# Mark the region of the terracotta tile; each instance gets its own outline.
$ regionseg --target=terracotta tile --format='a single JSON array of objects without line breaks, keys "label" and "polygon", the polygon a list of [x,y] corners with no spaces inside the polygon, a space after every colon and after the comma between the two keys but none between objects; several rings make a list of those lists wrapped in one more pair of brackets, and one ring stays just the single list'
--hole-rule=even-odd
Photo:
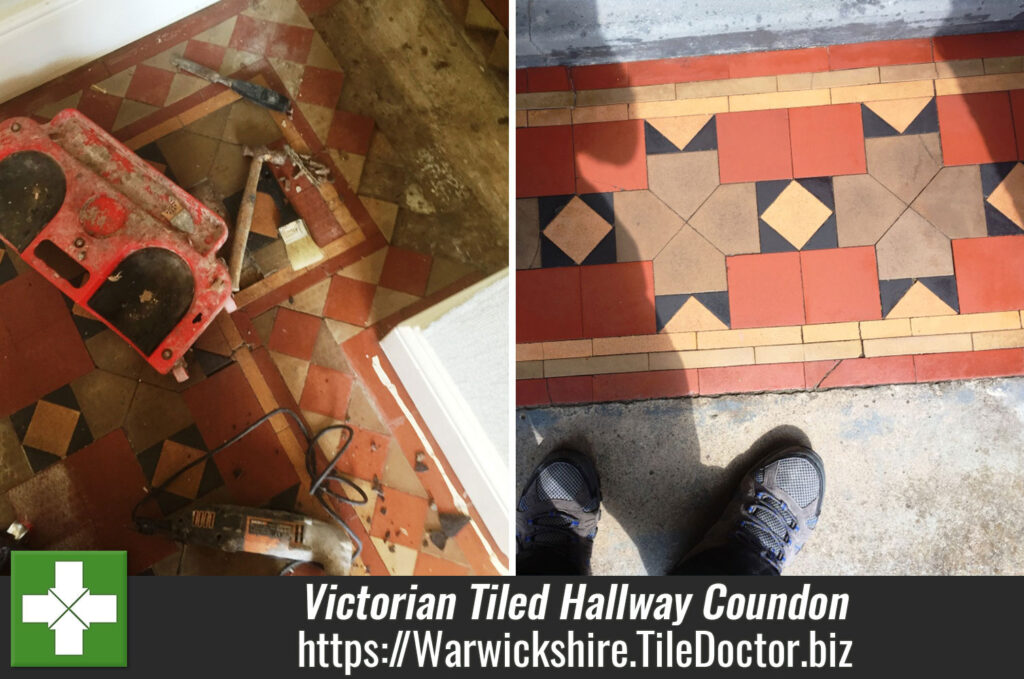
[{"label": "terracotta tile", "polygon": [[729,255],[756,253],[759,249],[758,220],[755,187],[753,183],[719,185],[689,220],[690,225],[724,254]]},{"label": "terracotta tile", "polygon": [[312,355],[314,346],[321,323],[321,318],[283,308],[278,311],[268,345],[271,350],[282,353],[308,361]]},{"label": "terracotta tile", "polygon": [[548,379],[548,387],[551,403],[588,403],[594,401],[593,377],[588,375],[564,377]]},{"label": "terracotta tile", "polygon": [[311,364],[308,371],[304,390],[300,399],[300,404],[303,409],[331,416],[340,420],[345,417],[353,378],[338,371]]},{"label": "terracotta tile", "polygon": [[793,177],[790,147],[788,112],[784,110],[771,110],[721,114],[716,117],[718,136],[720,175],[722,183],[744,182]]},{"label": "terracotta tile", "polygon": [[698,393],[698,370],[671,370],[598,375],[594,375],[594,402],[636,400],[658,398],[666,398],[692,395]]},{"label": "terracotta tile", "polygon": [[833,45],[828,48],[829,56],[829,67],[835,70],[887,65],[920,63],[932,61],[932,47],[931,40],[926,38],[856,43],[844,45]]},{"label": "terracotta tile", "polygon": [[357,325],[364,325],[368,319],[372,305],[376,286],[363,282],[341,276],[334,276],[331,280],[330,288],[324,310],[324,315],[329,318]]},{"label": "terracotta tile", "polygon": [[195,40],[189,40],[184,50],[183,57],[207,67],[215,70],[219,70],[223,61],[225,53],[225,46],[194,39]]},{"label": "terracotta tile", "polygon": [[[568,264],[563,255],[567,255],[572,262],[578,264],[594,262],[588,260],[612,229],[612,225],[607,214],[599,214],[592,205],[579,196],[574,196],[556,216],[542,228],[543,237],[541,241],[541,261],[544,266]],[[546,248],[548,241],[558,247],[557,251]],[[615,212],[613,208],[604,212]]]},{"label": "terracotta tile", "polygon": [[571,267],[516,272],[516,342],[532,342],[579,338],[583,335],[582,313],[579,268]]},{"label": "terracotta tile", "polygon": [[174,74],[168,71],[143,64],[135,66],[135,72],[125,94],[126,98],[156,107],[162,107],[168,94]]},{"label": "terracotta tile", "polygon": [[805,388],[809,390],[817,388],[830,371],[838,365],[839,361],[835,360],[824,360],[826,361],[804,362]]},{"label": "terracotta tile", "polygon": [[867,171],[877,180],[901,200],[906,203],[913,201],[942,167],[942,158],[937,134],[897,136],[866,139],[865,143],[867,158]]},{"label": "terracotta tile", "polygon": [[1024,371],[1024,349],[1001,349],[986,351],[972,351],[913,356],[916,368],[917,380],[921,382],[946,380],[1021,375]]},{"label": "terracotta tile", "polygon": [[[228,366],[186,390],[182,396],[208,448],[216,447],[249,426],[264,414],[239,365],[235,363]],[[185,427],[179,426],[174,431],[179,431]]]},{"label": "terracotta tile", "polygon": [[306,65],[302,77],[301,85],[296,95],[297,100],[327,107],[333,109],[337,106],[344,80],[344,75],[338,71],[320,68],[310,65]]},{"label": "terracotta tile", "polygon": [[600,89],[629,86],[629,77],[624,64],[611,63],[594,65],[571,67],[571,81],[577,90]]},{"label": "terracotta tile", "polygon": [[726,290],[727,284],[725,265],[725,256],[692,227],[684,226],[668,243],[653,260],[654,293],[660,296],[666,295]]},{"label": "terracotta tile", "polygon": [[933,38],[934,52],[935,61],[981,58],[986,57],[1014,56],[1020,54],[1021,41],[1024,37],[1024,32],[1018,31],[946,36],[937,36]]},{"label": "terracotta tile", "polygon": [[791,109],[789,113],[790,135],[792,147],[793,172],[795,177],[810,177],[864,173],[866,168],[860,106],[856,104]]},{"label": "terracotta tile", "polygon": [[833,179],[838,241],[839,247],[874,245],[878,240],[906,208],[905,204],[875,179],[866,174],[837,177]]},{"label": "terracotta tile", "polygon": [[422,254],[402,248],[389,247],[380,280],[380,285],[389,288],[419,296],[423,296],[426,290],[432,259],[429,255]]},{"label": "terracotta tile", "polygon": [[383,473],[384,465],[387,459],[390,442],[390,438],[383,434],[364,430],[358,427],[353,427],[354,435],[337,466],[340,472],[354,476],[361,479],[372,481],[375,477],[380,478]]},{"label": "terracotta tile", "polygon": [[730,78],[736,78],[829,70],[829,57],[828,50],[822,46],[812,48],[732,54],[728,58]]},{"label": "terracotta tile", "polygon": [[365,156],[369,152],[370,144],[374,129],[374,121],[370,117],[336,109],[332,119],[326,141],[329,147]]},{"label": "terracotta tile", "polygon": [[238,15],[234,31],[228,45],[234,49],[304,64],[310,51],[313,33],[312,29],[275,23],[252,18],[245,15]]},{"label": "terracotta tile", "polygon": [[537,67],[517,70],[517,78],[520,72],[526,77],[528,91],[535,92],[562,91],[571,89],[567,68],[563,66],[553,66],[549,67]]},{"label": "terracotta tile", "polygon": [[689,218],[717,187],[719,183],[718,155],[715,150],[693,152],[650,155],[647,159],[648,178],[650,191],[681,217]]},{"label": "terracotta tile", "polygon": [[412,575],[419,576],[464,576],[469,574],[469,570],[468,566],[456,563],[450,560],[436,557],[421,551],[417,559],[415,569]]},{"label": "terracotta tile", "polygon": [[587,124],[573,126],[573,146],[577,179],[576,192],[581,193],[647,189],[647,172],[643,121],[630,120]]},{"label": "terracotta tile", "polygon": [[395,489],[384,487],[384,496],[377,501],[370,533],[374,537],[413,549],[419,549],[423,535],[428,503],[426,499],[406,494]]},{"label": "terracotta tile", "polygon": [[367,325],[374,325],[384,320],[393,318],[402,314],[408,315],[403,311],[419,302],[419,298],[410,294],[382,287],[378,287],[375,294],[370,314],[367,320]]},{"label": "terracotta tile", "polygon": [[0,352],[5,358],[0,364],[0,382],[5,386],[0,391],[0,416],[5,416],[28,405],[61,386],[91,371],[92,362],[60,293],[40,276],[31,270],[0,286]]},{"label": "terracotta tile", "polygon": [[804,324],[804,304],[801,279],[801,259],[799,253],[775,253],[771,254],[745,255],[727,258],[729,302],[732,328],[740,328]]},{"label": "terracotta tile", "polygon": [[974,166],[942,168],[910,206],[951,239],[980,237],[987,235],[987,231],[979,170]]},{"label": "terracotta tile", "polygon": [[1016,160],[1017,152],[1009,97],[1006,92],[985,92],[970,94],[943,96],[937,97],[938,114],[942,141],[943,158],[946,165],[961,165]]},{"label": "terracotta tile", "polygon": [[787,389],[803,389],[805,382],[804,371],[802,363],[706,368],[699,369],[700,393],[704,395],[782,390]]},{"label": "terracotta tile", "polygon": [[651,191],[629,191],[615,194],[615,241],[618,262],[649,260],[654,258],[684,224],[683,219],[663,202]]},{"label": "terracotta tile", "polygon": [[913,210],[909,209],[894,223],[877,244],[878,276],[882,279],[895,279],[953,275],[953,262],[949,239]]},{"label": "terracotta tile", "polygon": [[520,128],[516,130],[516,144],[517,152],[516,175],[517,197],[525,197],[570,194],[576,191],[576,183],[573,156],[573,139],[571,126],[554,126],[535,128]]},{"label": "terracotta tile", "polygon": [[678,82],[688,79],[685,66],[688,60],[675,58],[677,59],[664,59],[629,62],[623,65],[627,70],[630,84],[638,86]]},{"label": "terracotta tile", "polygon": [[869,247],[800,252],[806,310],[807,323],[830,323],[846,321],[872,320],[881,318],[877,272],[874,249]]},{"label": "terracotta tile", "polygon": [[692,82],[681,82],[676,84],[676,97],[680,99],[725,96],[771,92],[777,92],[777,78],[773,76],[754,77]]},{"label": "terracotta tile", "polygon": [[1015,134],[1017,142],[1018,154],[1018,159],[1024,160],[1024,90],[1016,90],[1010,93],[1011,103],[1014,120]]},{"label": "terracotta tile", "polygon": [[550,399],[547,390],[547,381],[543,379],[516,380],[516,407],[524,407],[538,405],[546,405],[550,403]]},{"label": "terracotta tile", "polygon": [[84,114],[105,130],[109,131],[113,130],[123,98],[89,89],[83,92],[80,101],[76,107]]},{"label": "terracotta tile", "polygon": [[1017,236],[994,237],[953,241],[953,255],[956,270],[961,313],[970,313],[1024,308],[1024,271],[1019,264],[1024,256],[1024,237]]},{"label": "terracotta tile", "polygon": [[581,267],[580,274],[583,332],[584,337],[603,337],[650,334],[655,332],[654,295],[651,264],[647,262],[635,262]]},{"label": "terracotta tile", "polygon": [[516,199],[515,227],[516,241],[516,269],[525,269],[536,268],[540,266],[540,230],[537,198]]},{"label": "terracotta tile", "polygon": [[883,357],[851,359],[844,359],[818,386],[824,388],[904,383],[915,381],[914,357],[909,356]]}]

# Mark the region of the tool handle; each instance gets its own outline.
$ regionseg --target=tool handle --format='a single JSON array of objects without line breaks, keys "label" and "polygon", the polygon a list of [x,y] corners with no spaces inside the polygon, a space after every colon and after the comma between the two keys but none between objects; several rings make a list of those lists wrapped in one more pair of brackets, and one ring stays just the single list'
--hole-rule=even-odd
[{"label": "tool handle", "polygon": [[287,114],[291,108],[291,102],[286,96],[257,84],[239,80],[230,80],[230,88],[240,95],[266,108]]}]

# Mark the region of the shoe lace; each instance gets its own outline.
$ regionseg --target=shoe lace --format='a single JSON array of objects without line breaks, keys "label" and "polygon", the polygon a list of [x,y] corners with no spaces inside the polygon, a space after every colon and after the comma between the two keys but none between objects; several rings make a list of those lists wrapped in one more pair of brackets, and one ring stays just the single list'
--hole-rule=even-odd
[{"label": "shoe lace", "polygon": [[757,491],[750,501],[744,504],[741,512],[744,518],[741,519],[734,534],[738,538],[751,544],[768,560],[781,567],[786,561],[786,547],[792,544],[792,535],[800,530],[798,520],[785,502],[770,494],[763,491]]},{"label": "shoe lace", "polygon": [[529,534],[518,536],[526,543],[536,543],[551,544],[575,542],[580,542],[580,537],[571,529],[580,526],[580,520],[573,515],[557,509],[553,509],[527,518],[526,524],[533,529]]}]

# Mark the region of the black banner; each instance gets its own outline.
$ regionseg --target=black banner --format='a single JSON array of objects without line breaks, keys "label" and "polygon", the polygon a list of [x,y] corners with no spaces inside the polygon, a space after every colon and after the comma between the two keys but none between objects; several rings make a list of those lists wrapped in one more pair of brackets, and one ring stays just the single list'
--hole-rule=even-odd
[{"label": "black banner", "polygon": [[[851,676],[877,676],[878,672],[952,673],[1018,668],[1020,650],[1019,610],[1024,599],[1023,578],[690,578],[682,577],[555,579],[549,578],[173,578],[131,577],[128,598],[128,669],[115,670],[119,676],[207,676],[228,670],[232,676],[293,676],[304,673],[342,677],[441,676],[517,676],[526,671],[571,676],[655,671],[725,677],[758,672],[813,676],[829,671]],[[10,619],[6,617],[2,634],[5,666],[10,658]],[[66,676],[69,670],[13,669],[34,676]],[[71,671],[110,675],[111,669],[80,669]],[[10,605],[10,586],[3,582],[3,600]]]}]

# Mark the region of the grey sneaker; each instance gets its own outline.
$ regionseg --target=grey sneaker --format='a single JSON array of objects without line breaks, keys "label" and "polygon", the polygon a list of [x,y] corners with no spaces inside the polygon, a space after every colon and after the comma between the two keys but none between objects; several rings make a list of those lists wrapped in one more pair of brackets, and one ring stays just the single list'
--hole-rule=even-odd
[{"label": "grey sneaker", "polygon": [[799,552],[813,532],[820,516],[825,486],[825,475],[822,460],[814,451],[803,447],[793,446],[768,455],[755,464],[743,478],[734,498],[705,538],[690,554],[695,554],[731,542],[740,544],[748,548],[777,573]]},{"label": "grey sneaker", "polygon": [[517,573],[522,574],[587,574],[599,517],[601,496],[598,473],[592,461],[583,454],[569,450],[556,450],[547,456],[537,467],[525,487],[518,503],[516,521],[517,553]]}]

